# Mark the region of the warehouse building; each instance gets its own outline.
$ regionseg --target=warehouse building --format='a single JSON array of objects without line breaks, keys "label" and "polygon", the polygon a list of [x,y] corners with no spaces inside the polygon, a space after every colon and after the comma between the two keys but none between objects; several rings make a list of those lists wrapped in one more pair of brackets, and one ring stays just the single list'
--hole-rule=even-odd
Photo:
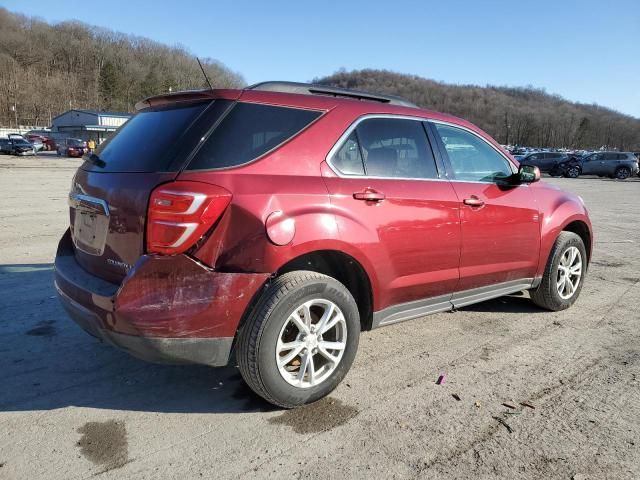
[{"label": "warehouse building", "polygon": [[101,112],[90,110],[84,110],[74,109],[57,116],[52,121],[52,132],[54,137],[63,138],[78,138],[86,141],[93,139],[99,144],[130,118],[130,114],[119,112]]}]

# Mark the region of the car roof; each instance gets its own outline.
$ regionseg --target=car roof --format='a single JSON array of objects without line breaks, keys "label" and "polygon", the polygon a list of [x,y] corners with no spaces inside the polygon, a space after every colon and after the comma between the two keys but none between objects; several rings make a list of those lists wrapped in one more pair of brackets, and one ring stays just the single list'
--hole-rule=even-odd
[{"label": "car roof", "polygon": [[[137,111],[172,104],[217,99],[223,99],[328,111],[338,108],[350,111],[354,118],[370,114],[383,114],[409,116],[456,124],[471,129],[491,139],[489,135],[470,122],[455,116],[421,108],[402,98],[388,95],[380,95],[362,91],[291,82],[264,82],[242,89],[207,89],[184,91],[149,97],[135,105]],[[495,145],[500,145],[494,141]]]}]

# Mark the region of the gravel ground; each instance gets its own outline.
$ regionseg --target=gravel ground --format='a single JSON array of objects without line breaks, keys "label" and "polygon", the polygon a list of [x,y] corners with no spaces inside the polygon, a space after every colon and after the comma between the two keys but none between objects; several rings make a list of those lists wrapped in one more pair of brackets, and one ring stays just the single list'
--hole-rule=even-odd
[{"label": "gravel ground", "polygon": [[[583,196],[591,212],[596,238],[593,263],[579,301],[570,310],[553,314],[533,307],[525,294],[506,297],[449,313],[443,313],[362,334],[359,356],[346,380],[329,398],[303,409],[288,411],[274,409],[247,391],[235,367],[220,369],[160,366],[143,363],[89,337],[69,320],[56,299],[52,279],[52,263],[57,242],[67,225],[66,193],[78,161],[43,154],[37,158],[0,157],[0,339],[0,479],[161,478],[473,478],[640,478],[640,306],[640,209],[640,178],[621,182],[595,178],[548,180]],[[445,375],[444,383],[436,386],[438,376]]]}]

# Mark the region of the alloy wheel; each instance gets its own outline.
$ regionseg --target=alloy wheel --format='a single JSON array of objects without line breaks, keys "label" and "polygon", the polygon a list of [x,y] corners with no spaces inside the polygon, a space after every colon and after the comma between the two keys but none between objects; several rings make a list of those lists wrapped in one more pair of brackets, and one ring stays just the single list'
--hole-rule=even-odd
[{"label": "alloy wheel", "polygon": [[295,308],[284,323],[279,335],[275,352],[275,357],[279,373],[286,382],[298,388],[307,388],[314,387],[327,380],[339,365],[345,350],[347,342],[347,324],[343,313],[336,304],[326,299],[319,298],[307,301]]},{"label": "alloy wheel", "polygon": [[559,296],[565,300],[572,297],[575,293],[581,280],[582,274],[582,257],[578,248],[572,245],[563,253],[558,266],[556,286]]},{"label": "alloy wheel", "polygon": [[616,173],[616,178],[623,180],[629,177],[630,175],[630,171],[626,168],[620,168]]}]

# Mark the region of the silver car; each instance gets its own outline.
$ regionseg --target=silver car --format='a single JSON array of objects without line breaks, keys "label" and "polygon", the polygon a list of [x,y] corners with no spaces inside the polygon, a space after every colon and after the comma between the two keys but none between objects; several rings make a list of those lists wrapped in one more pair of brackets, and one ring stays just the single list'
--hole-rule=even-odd
[{"label": "silver car", "polygon": [[594,152],[583,157],[580,161],[580,174],[585,175],[591,175],[606,176],[623,180],[637,174],[639,170],[638,160],[632,152]]}]

